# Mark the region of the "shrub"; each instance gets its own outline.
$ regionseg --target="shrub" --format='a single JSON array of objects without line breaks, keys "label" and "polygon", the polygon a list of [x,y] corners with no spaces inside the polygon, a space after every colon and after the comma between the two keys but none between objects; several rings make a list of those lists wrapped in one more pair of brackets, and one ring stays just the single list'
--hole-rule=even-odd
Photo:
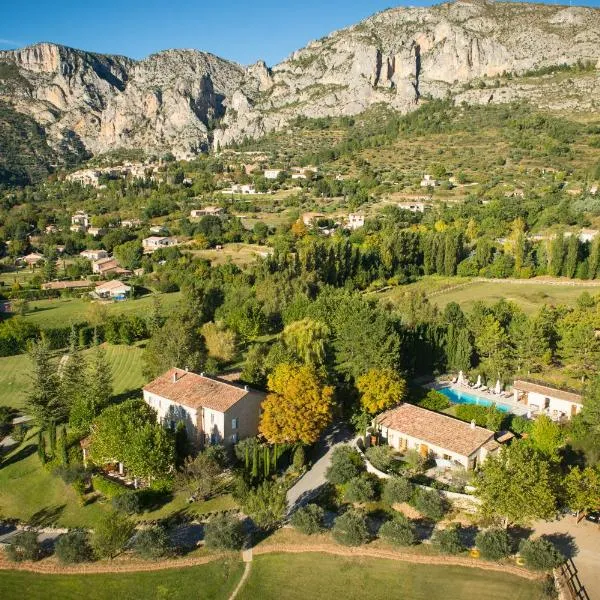
[{"label": "shrub", "polygon": [[141,504],[139,494],[133,491],[128,491],[113,497],[111,502],[114,509],[128,515],[136,514],[141,512]]},{"label": "shrub", "polygon": [[344,492],[344,500],[347,502],[363,503],[375,500],[377,494],[376,490],[376,486],[378,482],[375,477],[367,473],[362,473],[359,476],[352,479],[346,484],[346,488]]},{"label": "shrub", "polygon": [[475,543],[481,554],[485,558],[491,560],[499,560],[506,557],[510,554],[510,540],[506,529],[495,528],[479,532],[476,537]]},{"label": "shrub", "polygon": [[334,484],[344,484],[360,474],[365,468],[364,462],[360,453],[355,449],[347,445],[340,445],[335,448],[332,454],[331,461],[331,465],[327,468],[326,477],[328,481]]},{"label": "shrub", "polygon": [[370,463],[377,469],[384,472],[388,472],[392,464],[394,452],[393,448],[387,445],[383,445],[379,446],[373,446],[367,449],[366,456]]},{"label": "shrub", "polygon": [[391,543],[398,546],[409,546],[414,544],[417,542],[417,538],[415,528],[412,522],[403,514],[399,514],[394,516],[391,520],[386,521],[381,527],[379,531],[379,535],[386,540]]},{"label": "shrub", "polygon": [[446,505],[439,493],[433,490],[426,490],[418,487],[413,495],[412,504],[420,513],[429,518],[436,521],[440,520],[444,515],[446,511]]},{"label": "shrub", "polygon": [[35,531],[24,531],[15,535],[10,542],[6,550],[9,560],[16,562],[29,561],[36,561],[40,559],[42,555],[41,547],[38,541],[38,533]]},{"label": "shrub", "polygon": [[101,475],[94,475],[92,478],[93,488],[98,492],[108,499],[110,499],[127,491],[128,488],[118,483],[112,481]]},{"label": "shrub", "polygon": [[134,551],[140,556],[145,559],[155,560],[169,555],[172,551],[171,543],[166,531],[161,526],[154,526],[140,531],[135,537],[134,546]]},{"label": "shrub", "polygon": [[418,405],[423,408],[436,411],[442,411],[450,407],[451,403],[449,399],[443,394],[435,390],[430,390],[424,398],[418,402]]},{"label": "shrub", "polygon": [[79,481],[85,482],[87,475],[85,470],[82,465],[78,464],[74,464],[72,465],[62,465],[54,469],[54,474],[59,477],[67,484],[74,484]]},{"label": "shrub", "polygon": [[91,561],[93,554],[89,541],[88,533],[80,529],[74,529],[59,537],[55,545],[55,553],[61,563],[78,563]]},{"label": "shrub", "polygon": [[413,494],[414,488],[413,484],[406,478],[397,476],[389,478],[385,482],[382,497],[383,501],[390,505],[411,501],[410,500]]},{"label": "shrub", "polygon": [[131,538],[135,530],[135,523],[128,517],[118,512],[112,511],[104,516],[95,529],[93,540],[93,546],[95,554],[101,558],[112,558],[120,552]]},{"label": "shrub", "polygon": [[369,539],[369,534],[365,517],[363,513],[355,510],[350,510],[335,519],[334,525],[332,531],[333,538],[340,544],[348,546],[357,546],[366,543]]},{"label": "shrub", "polygon": [[558,566],[564,562],[565,558],[553,544],[545,538],[542,537],[535,540],[523,540],[519,547],[519,551],[527,566],[533,569],[542,571],[549,570]]},{"label": "shrub", "polygon": [[298,445],[294,452],[293,457],[293,467],[296,472],[298,472],[302,470],[305,464],[305,451],[303,445]]},{"label": "shrub", "polygon": [[274,527],[284,518],[287,508],[287,497],[285,487],[276,482],[265,481],[256,488],[249,491],[243,503],[244,512],[260,527],[264,529],[269,529]]},{"label": "shrub", "polygon": [[316,504],[309,504],[300,508],[294,512],[290,520],[292,526],[301,532],[307,535],[319,534],[324,529],[324,509]]},{"label": "shrub", "polygon": [[460,538],[460,526],[451,526],[442,530],[438,530],[435,535],[433,540],[436,546],[439,547],[440,551],[445,554],[458,554],[464,550],[464,547]]},{"label": "shrub", "polygon": [[421,455],[418,451],[414,450],[409,450],[404,454],[404,459],[408,467],[413,471],[418,472],[422,472],[425,468],[427,458]]},{"label": "shrub", "polygon": [[207,548],[230,550],[238,550],[243,546],[245,537],[243,524],[235,515],[227,514],[218,514],[210,519],[206,526],[205,535],[205,543]]}]

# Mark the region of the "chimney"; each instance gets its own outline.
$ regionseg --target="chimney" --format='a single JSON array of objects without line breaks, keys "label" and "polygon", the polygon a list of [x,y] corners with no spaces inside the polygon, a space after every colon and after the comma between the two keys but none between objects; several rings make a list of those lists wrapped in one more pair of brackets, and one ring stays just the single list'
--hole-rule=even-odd
[{"label": "chimney", "polygon": [[201,371],[200,376],[203,377],[205,376],[203,371],[202,373]]},{"label": "chimney", "polygon": [[185,372],[187,373],[189,372],[189,368],[187,365],[185,368]]},{"label": "chimney", "polygon": [[244,391],[248,392],[249,390],[249,389],[248,385],[244,385]]},{"label": "chimney", "polygon": [[470,426],[472,430],[475,430],[476,426],[476,424],[475,420],[471,420]]},{"label": "chimney", "polygon": [[174,371],[172,375],[172,383],[176,383],[177,381],[177,371]]}]

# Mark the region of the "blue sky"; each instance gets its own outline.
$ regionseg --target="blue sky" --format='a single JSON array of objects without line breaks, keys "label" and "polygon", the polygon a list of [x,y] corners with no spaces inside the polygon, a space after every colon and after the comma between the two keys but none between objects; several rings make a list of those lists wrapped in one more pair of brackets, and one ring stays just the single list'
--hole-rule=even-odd
[{"label": "blue sky", "polygon": [[[97,52],[123,54],[137,59],[160,50],[170,48],[197,48],[247,65],[261,58],[272,66],[311,40],[321,37],[332,31],[352,24],[378,11],[397,5],[389,0],[305,0],[301,2],[286,0],[260,0],[252,2],[241,0],[216,1],[164,0],[131,0],[91,2],[87,0],[35,0],[17,2],[4,0],[0,15],[0,49],[14,48],[41,41],[50,41]],[[413,0],[400,5],[424,6],[436,3],[429,0]],[[600,7],[600,0],[585,0],[572,3]]]}]

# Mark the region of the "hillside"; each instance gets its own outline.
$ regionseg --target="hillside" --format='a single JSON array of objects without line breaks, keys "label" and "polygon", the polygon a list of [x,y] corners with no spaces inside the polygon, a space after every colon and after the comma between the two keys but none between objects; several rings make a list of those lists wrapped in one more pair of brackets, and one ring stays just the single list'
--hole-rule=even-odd
[{"label": "hillside", "polygon": [[118,148],[137,148],[149,154],[173,153],[177,158],[189,158],[211,147],[222,147],[283,128],[299,117],[354,116],[378,104],[406,114],[428,99],[449,97],[472,104],[506,103],[521,99],[546,110],[598,114],[600,91],[600,9],[509,3],[493,3],[482,0],[459,0],[429,8],[394,8],[375,15],[355,25],[308,44],[271,69],[261,61],[247,68],[198,50],[167,50],[137,61],[125,57],[95,54],[44,42],[20,50],[0,52],[0,100],[35,122],[40,128],[58,161],[66,155],[100,154]]}]

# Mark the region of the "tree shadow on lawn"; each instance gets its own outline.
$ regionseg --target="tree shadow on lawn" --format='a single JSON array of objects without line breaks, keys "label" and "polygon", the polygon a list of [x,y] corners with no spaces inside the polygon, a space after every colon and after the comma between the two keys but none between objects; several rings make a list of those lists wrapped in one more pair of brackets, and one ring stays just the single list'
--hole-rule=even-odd
[{"label": "tree shadow on lawn", "polygon": [[471,548],[475,546],[475,539],[479,529],[471,524],[470,526],[464,526],[460,527],[459,531],[459,535],[462,543],[466,548]]},{"label": "tree shadow on lawn", "polygon": [[37,446],[33,444],[29,444],[23,447],[6,459],[0,463],[0,469],[4,468],[12,464],[14,464],[29,457],[37,451]]},{"label": "tree shadow on lawn", "polygon": [[565,533],[554,533],[550,534],[546,534],[541,537],[549,541],[562,553],[565,558],[570,559],[576,556],[580,552],[575,539],[571,534]]},{"label": "tree shadow on lawn", "polygon": [[28,520],[28,522],[31,526],[38,527],[49,527],[55,525],[62,514],[67,504],[63,504],[61,505],[55,505],[46,507],[33,514]]},{"label": "tree shadow on lawn", "polygon": [[532,528],[523,526],[516,525],[509,529],[509,534],[511,542],[512,551],[516,553],[518,550],[521,541],[530,538],[534,531]]},{"label": "tree shadow on lawn", "polygon": [[118,394],[113,395],[111,402],[113,404],[119,404],[128,400],[137,399],[141,399],[142,395],[140,389],[133,389],[127,390],[122,392]]}]

